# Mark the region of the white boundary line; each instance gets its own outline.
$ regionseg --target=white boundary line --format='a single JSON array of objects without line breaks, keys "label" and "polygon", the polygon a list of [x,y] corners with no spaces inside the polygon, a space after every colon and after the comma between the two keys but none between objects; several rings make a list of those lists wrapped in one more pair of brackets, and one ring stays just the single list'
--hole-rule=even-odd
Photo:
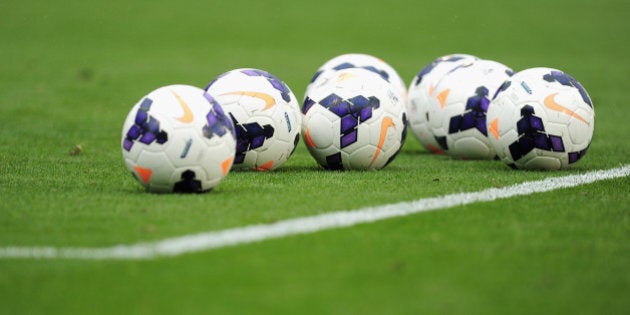
[{"label": "white boundary line", "polygon": [[260,224],[181,236],[156,241],[97,248],[82,247],[0,247],[0,259],[70,259],[93,260],[137,260],[173,256],[250,243],[294,235],[312,233],[324,230],[345,227],[413,214],[426,211],[442,209],[479,202],[496,200],[578,186],[602,180],[630,176],[630,164],[616,168],[589,172],[581,174],[547,178],[543,180],[526,182],[502,188],[492,188],[476,192],[454,194],[380,206],[362,208],[350,211],[340,211],[305,217],[285,220],[270,224]]}]

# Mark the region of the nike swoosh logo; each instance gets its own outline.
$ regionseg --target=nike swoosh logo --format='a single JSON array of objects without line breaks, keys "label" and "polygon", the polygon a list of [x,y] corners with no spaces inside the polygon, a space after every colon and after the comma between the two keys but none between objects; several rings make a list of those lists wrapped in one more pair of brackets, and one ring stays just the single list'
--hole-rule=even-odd
[{"label": "nike swoosh logo", "polygon": [[312,148],[316,147],[316,145],[312,139],[310,135],[310,129],[307,129],[304,135],[305,142],[307,146]]},{"label": "nike swoosh logo", "polygon": [[446,89],[437,94],[436,99],[438,100],[440,107],[440,108],[444,108],[446,104],[448,96],[450,92],[450,89]]},{"label": "nike swoosh logo", "polygon": [[144,184],[148,183],[151,178],[152,174],[152,170],[148,168],[144,168],[139,166],[134,166],[134,169],[143,182]]},{"label": "nike swoosh logo", "polygon": [[222,172],[223,176],[226,176],[228,173],[233,163],[234,157],[229,157],[221,163]]},{"label": "nike swoosh logo", "polygon": [[381,125],[381,130],[380,137],[376,152],[373,158],[370,163],[371,166],[374,162],[375,162],[379,155],[382,150],[382,147],[385,141],[385,140],[387,133],[388,128],[391,127],[395,128],[396,127],[393,121],[390,117],[385,117],[382,122]]},{"label": "nike swoosh logo", "polygon": [[588,121],[575,112],[559,104],[555,101],[555,96],[559,93],[555,93],[548,95],[544,100],[544,105],[548,108],[552,110],[560,112],[576,118],[577,119],[583,122],[588,125],[590,125]]},{"label": "nike swoosh logo", "polygon": [[273,160],[272,161],[268,161],[268,162],[260,166],[255,168],[256,171],[266,171],[270,170],[273,166],[274,163]]},{"label": "nike swoosh logo", "polygon": [[243,95],[252,97],[260,99],[264,101],[265,103],[265,107],[261,110],[263,111],[267,110],[274,106],[276,102],[274,97],[266,93],[261,92],[245,91],[234,91],[236,92],[232,92],[221,94],[224,95]]},{"label": "nike swoosh logo", "polygon": [[191,110],[186,102],[182,99],[180,95],[173,91],[171,91],[172,93],[176,98],[179,104],[183,111],[183,115],[181,117],[175,118],[179,121],[183,123],[190,123],[194,120],[194,116]]},{"label": "nike swoosh logo", "polygon": [[494,136],[496,140],[498,140],[500,135],[499,134],[498,125],[499,121],[498,118],[495,118],[490,124],[488,130]]},{"label": "nike swoosh logo", "polygon": [[355,77],[355,75],[347,72],[343,72],[339,74],[337,78],[337,82],[340,82],[345,80],[351,78]]}]

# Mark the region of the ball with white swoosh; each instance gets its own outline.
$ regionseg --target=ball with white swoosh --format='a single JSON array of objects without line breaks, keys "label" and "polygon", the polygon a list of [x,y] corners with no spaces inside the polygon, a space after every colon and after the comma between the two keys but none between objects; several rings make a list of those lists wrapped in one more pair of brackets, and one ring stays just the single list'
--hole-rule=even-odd
[{"label": "ball with white swoosh", "polygon": [[205,89],[209,94],[213,95],[226,112],[234,124],[237,138],[237,148],[233,168],[265,171],[277,169],[287,161],[294,151],[299,141],[301,124],[302,119],[298,102],[293,92],[282,80],[266,71],[252,68],[240,68],[223,73],[210,82]]},{"label": "ball with white swoosh", "polygon": [[172,192],[203,192],[211,190],[227,175],[234,160],[236,142],[234,128],[231,121],[225,114],[220,106],[208,93],[197,87],[186,85],[169,85],[157,89],[144,96],[133,106],[124,123],[122,133],[122,153],[126,166],[141,185],[151,192],[163,193]]},{"label": "ball with white swoosh", "polygon": [[570,75],[554,68],[540,67],[520,71],[503,83],[490,104],[487,115],[487,126],[491,143],[500,159],[513,168],[553,170],[568,168],[579,160],[585,155],[593,137],[595,118],[593,103],[583,86]]},{"label": "ball with white swoosh", "polygon": [[313,158],[325,169],[341,170],[350,169],[380,169],[392,162],[403,145],[406,134],[406,115],[404,97],[399,89],[378,74],[362,68],[348,68],[336,72],[336,76],[328,78],[328,82],[311,89],[305,98],[302,110],[304,116],[302,130],[305,143]]}]

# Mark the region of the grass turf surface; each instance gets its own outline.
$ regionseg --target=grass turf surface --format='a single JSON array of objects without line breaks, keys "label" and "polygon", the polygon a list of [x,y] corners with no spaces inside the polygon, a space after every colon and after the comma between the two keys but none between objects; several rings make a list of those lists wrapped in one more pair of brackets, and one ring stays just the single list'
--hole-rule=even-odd
[{"label": "grass turf surface", "polygon": [[[506,185],[577,172],[615,167],[629,162],[627,84],[630,23],[625,16],[630,4],[620,1],[567,1],[496,4],[491,1],[455,1],[437,4],[397,1],[362,3],[275,1],[239,1],[204,5],[185,1],[174,4],[134,1],[112,1],[93,4],[57,1],[36,3],[1,3],[0,93],[0,246],[102,246],[143,241],[334,211]],[[626,297],[630,291],[630,257],[629,178],[624,178],[558,191],[394,219],[383,222],[154,261],[114,262],[0,260],[0,302],[5,313],[422,313],[625,313],[630,307]],[[535,66],[552,66],[572,74],[587,88],[596,106],[596,128],[591,150],[573,170],[562,172],[516,172],[494,161],[456,161],[424,152],[415,139],[409,138],[403,151],[390,166],[380,172],[327,172],[319,169],[302,144],[283,169],[271,173],[232,172],[210,195],[146,195],[123,166],[120,150],[121,124],[132,105],[147,92],[165,84],[180,83],[202,86],[218,74],[235,67],[264,68],[286,81],[299,98],[313,71],[327,59],[346,52],[364,52],[379,56],[394,66],[408,82],[427,62],[446,53],[463,52],[502,62],[517,70]],[[67,154],[79,143],[84,149],[79,155]]]}]

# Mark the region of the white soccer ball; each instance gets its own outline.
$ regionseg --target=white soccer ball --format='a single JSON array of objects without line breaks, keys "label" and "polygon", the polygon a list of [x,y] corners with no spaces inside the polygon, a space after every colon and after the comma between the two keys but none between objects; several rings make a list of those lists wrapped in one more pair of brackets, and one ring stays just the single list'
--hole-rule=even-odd
[{"label": "white soccer ball", "polygon": [[311,89],[315,87],[327,84],[328,81],[336,78],[336,72],[350,68],[363,68],[379,75],[384,79],[392,84],[405,99],[407,93],[405,83],[395,69],[390,65],[381,59],[368,54],[354,53],[349,53],[337,56],[325,62],[316,72],[313,76],[306,89],[305,96],[310,94]]},{"label": "white soccer ball", "polygon": [[218,104],[202,89],[186,85],[171,85],[156,89],[145,96],[131,109],[124,123],[122,133],[122,154],[127,167],[138,181],[151,192],[205,192],[213,188],[228,174],[234,158],[236,142],[233,125]]},{"label": "white soccer ball", "polygon": [[339,71],[327,84],[312,90],[303,105],[304,118],[302,128],[303,136],[308,150],[318,163],[326,169],[381,169],[390,163],[402,147],[406,134],[406,117],[403,97],[398,89],[378,74],[362,68],[349,68]]},{"label": "white soccer ball", "polygon": [[442,78],[452,70],[463,64],[467,64],[480,58],[466,54],[452,54],[439,57],[421,69],[413,79],[408,89],[408,95],[406,104],[407,108],[407,115],[409,122],[409,126],[414,135],[427,150],[433,153],[440,154],[445,154],[430,130],[427,123],[428,113],[429,99],[435,96],[435,88]]},{"label": "white soccer ball", "polygon": [[472,60],[458,66],[447,73],[436,85],[428,106],[427,115],[428,126],[441,150],[454,157],[464,159],[491,159],[495,157],[495,153],[487,137],[486,118],[486,112],[491,99],[494,93],[513,73],[511,69],[500,63],[489,60]]},{"label": "white soccer ball", "polygon": [[584,156],[590,145],[594,131],[595,115],[592,101],[583,86],[571,76],[557,69],[540,67],[528,69],[517,73],[504,83],[491,103],[487,115],[489,138],[499,158],[513,168],[553,170],[567,168]]},{"label": "white soccer ball", "polygon": [[294,151],[298,143],[302,117],[299,105],[294,94],[285,83],[273,75],[263,70],[248,68],[242,68],[229,71],[220,75],[206,86],[206,91],[214,96],[234,123],[236,133],[237,145],[234,167],[252,169],[262,171],[276,169],[288,160]]}]

